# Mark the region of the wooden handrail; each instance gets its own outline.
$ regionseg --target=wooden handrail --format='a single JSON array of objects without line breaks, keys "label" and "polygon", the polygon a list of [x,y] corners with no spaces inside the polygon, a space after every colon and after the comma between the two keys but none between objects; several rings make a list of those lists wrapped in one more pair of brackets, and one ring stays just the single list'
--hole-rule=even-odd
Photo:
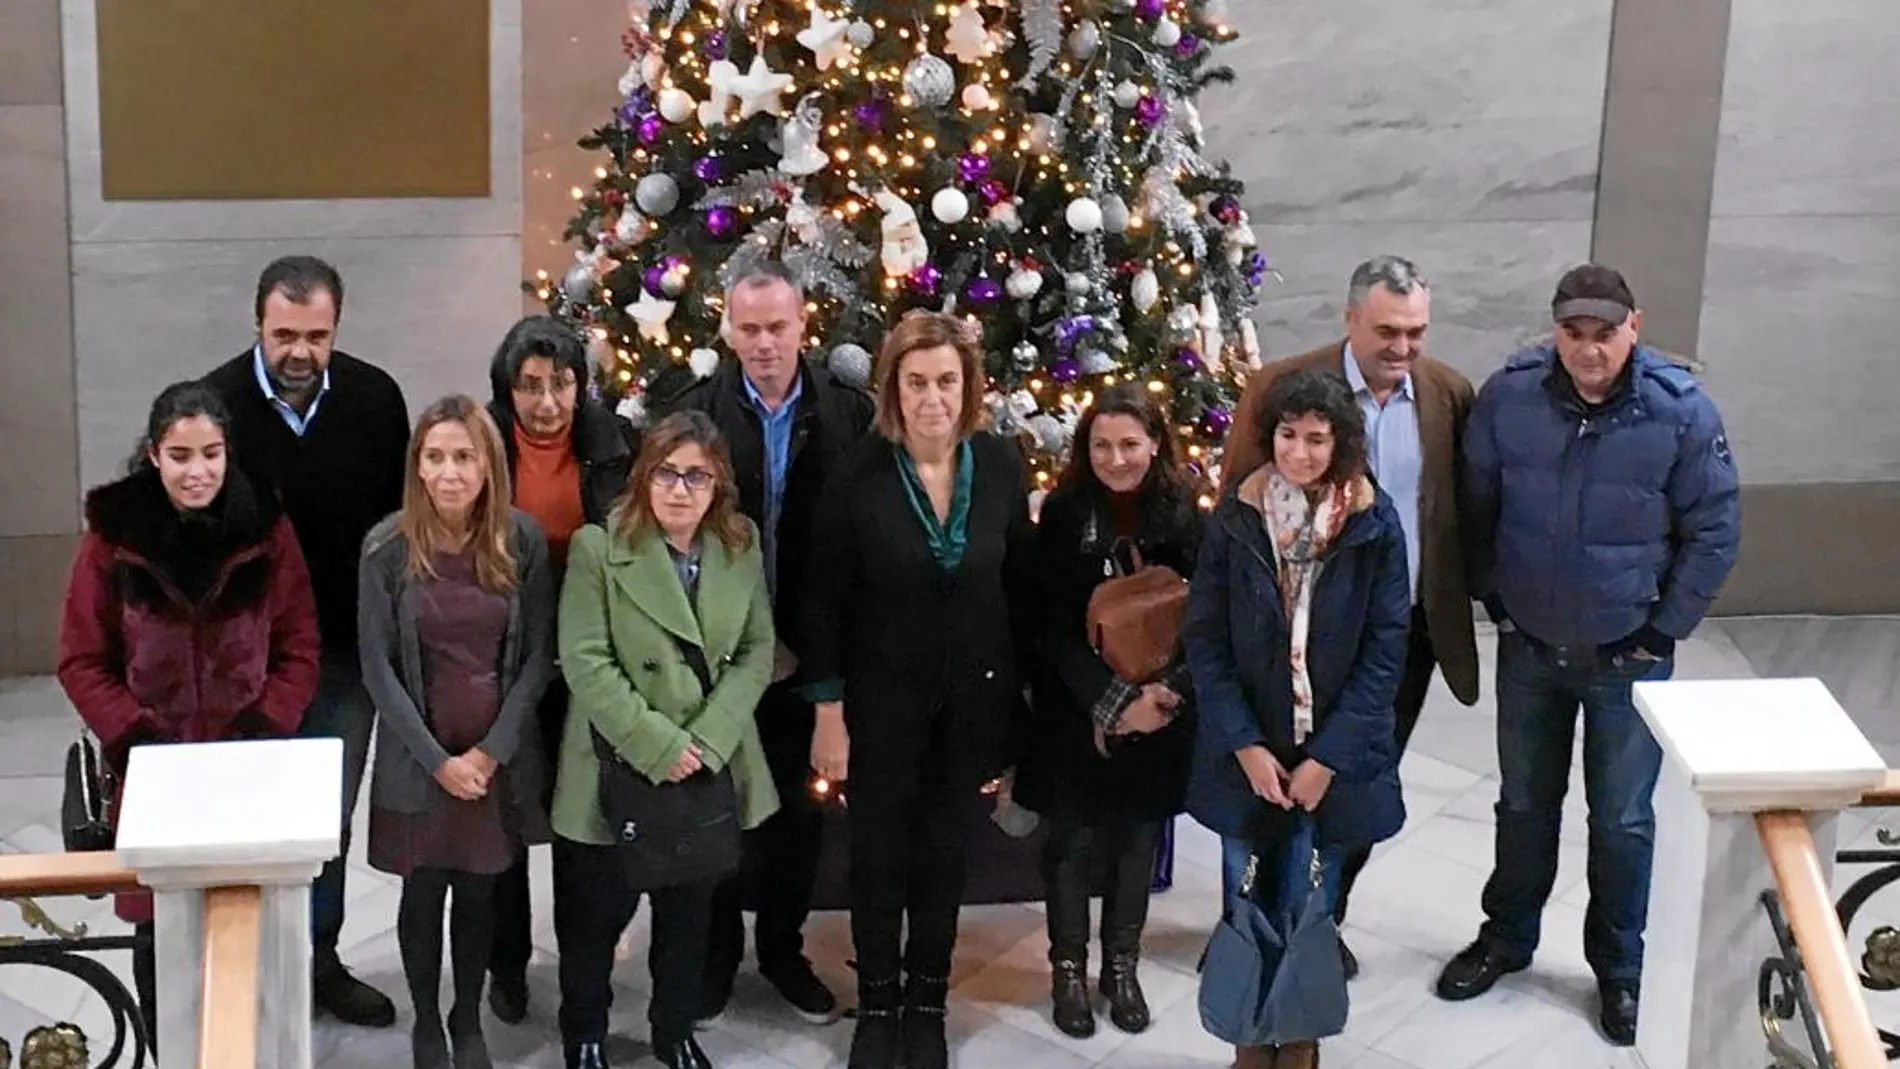
[{"label": "wooden handrail", "polygon": [[1841,1069],[1883,1069],[1888,1064],[1884,1048],[1871,1020],[1832,900],[1829,885],[1805,813],[1782,811],[1755,814],[1758,833],[1768,858],[1801,962],[1837,1066]]},{"label": "wooden handrail", "polygon": [[114,853],[86,853],[0,855],[0,897],[20,897],[62,895],[87,895],[134,891],[140,888],[136,875],[119,864]]},{"label": "wooden handrail", "polygon": [[205,891],[205,917],[198,1069],[255,1069],[257,1048],[260,921],[262,912],[261,891],[257,886],[215,887]]},{"label": "wooden handrail", "polygon": [[1885,782],[1879,787],[1865,793],[1857,804],[1860,807],[1900,807],[1900,769],[1890,769],[1886,774]]}]

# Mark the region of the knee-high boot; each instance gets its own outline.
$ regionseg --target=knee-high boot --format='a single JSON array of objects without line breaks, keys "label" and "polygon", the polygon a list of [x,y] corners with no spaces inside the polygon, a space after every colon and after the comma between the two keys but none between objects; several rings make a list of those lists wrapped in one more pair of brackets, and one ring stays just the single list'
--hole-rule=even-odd
[{"label": "knee-high boot", "polygon": [[1138,975],[1141,941],[1146,922],[1160,826],[1147,824],[1122,829],[1115,838],[1111,882],[1104,898],[1101,932],[1105,960],[1100,979],[1100,992],[1109,1001],[1111,1023],[1122,1032],[1137,1033],[1147,1030],[1152,1019]]}]

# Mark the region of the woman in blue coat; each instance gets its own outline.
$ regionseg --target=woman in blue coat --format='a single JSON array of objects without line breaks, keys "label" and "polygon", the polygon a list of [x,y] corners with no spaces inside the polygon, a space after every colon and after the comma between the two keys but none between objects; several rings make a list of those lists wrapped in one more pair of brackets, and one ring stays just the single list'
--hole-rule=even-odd
[{"label": "woman in blue coat", "polygon": [[[1393,702],[1405,655],[1412,599],[1403,534],[1395,507],[1367,476],[1363,418],[1349,385],[1334,372],[1315,370],[1288,375],[1274,384],[1261,415],[1260,437],[1272,444],[1272,459],[1223,498],[1206,530],[1191,590],[1184,640],[1198,704],[1194,762],[1187,795],[1188,812],[1223,838],[1223,884],[1227,899],[1234,897],[1249,855],[1287,833],[1298,810],[1313,814],[1323,865],[1322,887],[1329,895],[1336,886],[1339,859],[1347,848],[1390,838],[1403,825]],[[1308,1069],[1318,1064],[1317,1042],[1238,1049],[1236,1069]]]}]

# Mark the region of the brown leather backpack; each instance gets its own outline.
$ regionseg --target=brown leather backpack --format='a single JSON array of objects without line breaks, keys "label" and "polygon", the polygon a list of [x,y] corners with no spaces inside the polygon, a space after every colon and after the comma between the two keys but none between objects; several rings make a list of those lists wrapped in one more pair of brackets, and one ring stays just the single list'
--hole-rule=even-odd
[{"label": "brown leather backpack", "polygon": [[1176,571],[1163,565],[1144,565],[1138,549],[1131,546],[1134,565],[1132,573],[1103,581],[1092,591],[1085,623],[1090,643],[1117,677],[1135,685],[1156,681],[1174,661],[1188,600],[1188,584]]}]

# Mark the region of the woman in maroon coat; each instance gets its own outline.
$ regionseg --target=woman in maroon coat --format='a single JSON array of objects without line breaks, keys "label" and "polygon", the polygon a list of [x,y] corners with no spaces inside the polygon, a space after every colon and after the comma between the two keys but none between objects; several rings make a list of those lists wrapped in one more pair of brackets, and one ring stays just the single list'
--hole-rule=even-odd
[{"label": "woman in maroon coat", "polygon": [[[318,670],[317,620],[308,572],[289,522],[269,490],[254,488],[229,461],[228,414],[218,394],[196,383],[179,383],[162,391],[151,409],[146,442],[130,476],[91,490],[86,501],[87,532],[80,541],[64,603],[59,640],[58,679],[80,717],[99,740],[105,763],[122,782],[130,748],[140,744],[288,736],[295,732],[314,694]],[[154,972],[149,939],[135,957],[135,977],[148,1026],[153,1016]],[[148,936],[152,910],[149,893],[120,895],[116,912]]]}]

